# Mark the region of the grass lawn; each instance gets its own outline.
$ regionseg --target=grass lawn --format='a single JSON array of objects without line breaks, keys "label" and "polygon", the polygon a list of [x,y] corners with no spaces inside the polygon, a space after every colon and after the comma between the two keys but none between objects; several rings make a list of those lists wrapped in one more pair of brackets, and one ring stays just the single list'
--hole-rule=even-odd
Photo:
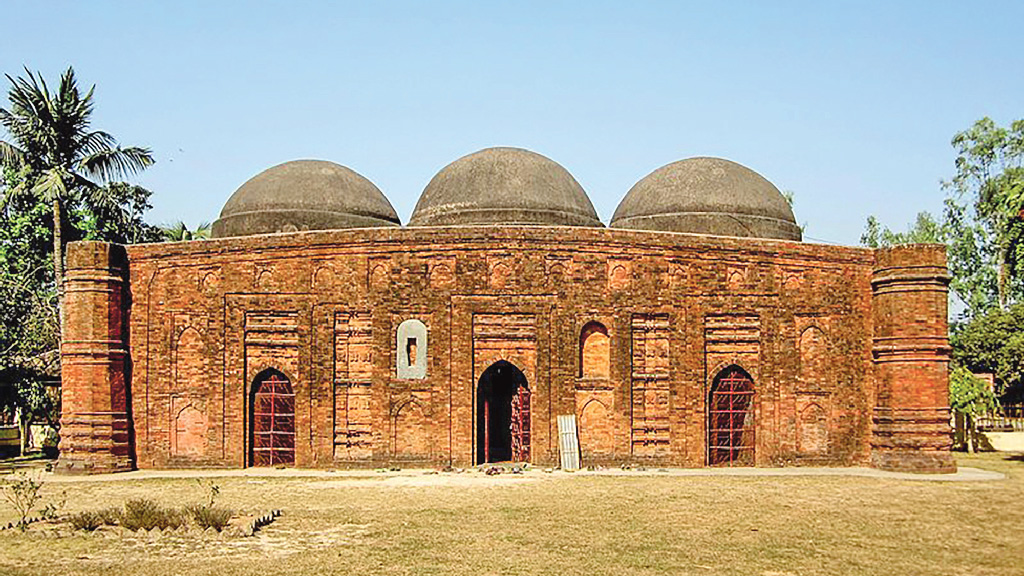
[{"label": "grass lawn", "polygon": [[[248,512],[283,509],[282,517],[250,538],[221,539],[187,535],[107,537],[89,534],[44,539],[12,530],[0,532],[0,574],[210,575],[329,574],[735,574],[739,575],[844,574],[908,575],[913,574],[1024,575],[1024,460],[1003,454],[960,456],[959,464],[1006,473],[1006,480],[973,482],[928,482],[855,477],[670,477],[638,473],[634,476],[589,476],[535,472],[522,476],[479,474],[394,476],[369,472],[362,476],[266,478],[232,477],[219,478],[221,503]],[[126,498],[149,497],[171,506],[201,499],[201,491],[193,478],[92,482],[49,482],[44,488],[49,494],[67,490],[66,513],[121,504]],[[1,507],[0,522],[13,520],[10,508]]]}]

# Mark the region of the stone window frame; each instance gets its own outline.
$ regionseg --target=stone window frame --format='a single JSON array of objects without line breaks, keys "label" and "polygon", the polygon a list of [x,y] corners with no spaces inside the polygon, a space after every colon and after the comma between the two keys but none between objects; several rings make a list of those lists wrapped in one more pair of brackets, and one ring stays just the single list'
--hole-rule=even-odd
[{"label": "stone window frame", "polygon": [[[395,378],[402,380],[421,380],[428,378],[429,350],[429,330],[425,322],[417,318],[407,318],[398,325],[395,332]],[[409,344],[412,340],[416,342],[415,356],[412,363],[409,362]]]}]

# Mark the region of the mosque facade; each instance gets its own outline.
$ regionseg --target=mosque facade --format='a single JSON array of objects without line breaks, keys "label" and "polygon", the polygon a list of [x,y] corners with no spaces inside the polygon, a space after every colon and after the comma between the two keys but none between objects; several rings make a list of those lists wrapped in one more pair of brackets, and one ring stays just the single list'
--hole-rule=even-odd
[{"label": "mosque facade", "polygon": [[541,155],[515,148],[490,148],[456,160],[431,179],[405,226],[377,186],[348,168],[324,161],[293,161],[268,169],[242,185],[226,202],[211,240],[131,246],[82,241],[68,246],[62,354],[62,421],[59,472],[82,473],[148,468],[283,466],[308,467],[461,467],[507,461],[553,467],[559,460],[558,416],[574,416],[583,465],[726,466],[866,466],[918,472],[952,472],[948,393],[947,272],[943,246],[915,245],[875,249],[804,243],[789,204],[769,181],[747,168],[725,159],[695,158],[672,163],[644,177],[627,193],[606,228],[580,185],[564,167]]}]

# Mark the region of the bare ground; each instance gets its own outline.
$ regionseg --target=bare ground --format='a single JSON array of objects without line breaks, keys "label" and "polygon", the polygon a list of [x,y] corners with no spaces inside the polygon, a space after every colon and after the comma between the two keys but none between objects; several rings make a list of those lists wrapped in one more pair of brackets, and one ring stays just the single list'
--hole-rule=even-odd
[{"label": "bare ground", "polygon": [[[374,472],[238,472],[140,473],[112,478],[52,479],[45,487],[48,499],[66,491],[65,513],[119,504],[128,498],[149,497],[168,505],[181,505],[203,498],[195,478],[213,476],[221,487],[220,503],[252,515],[278,507],[284,515],[251,538],[229,538],[192,534],[163,535],[99,533],[42,538],[40,529],[0,532],[0,574],[337,574],[886,574],[1024,574],[1024,457],[997,453],[959,458],[961,465],[1000,473],[1006,476],[965,473],[972,481],[920,480],[865,471],[799,470],[716,474],[684,470],[571,474],[534,471],[521,475],[486,476],[480,473]],[[9,509],[0,507],[0,523],[14,519]]]}]

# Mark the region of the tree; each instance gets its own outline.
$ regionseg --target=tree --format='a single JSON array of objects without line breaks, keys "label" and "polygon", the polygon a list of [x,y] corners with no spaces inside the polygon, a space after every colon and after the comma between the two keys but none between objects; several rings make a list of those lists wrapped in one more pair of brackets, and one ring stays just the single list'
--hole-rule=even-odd
[{"label": "tree", "polygon": [[[0,309],[0,410],[22,414],[22,420],[18,423],[24,427],[31,415],[40,415],[55,425],[55,407],[46,388],[46,381],[55,379],[59,372],[59,359],[57,337],[56,293],[52,281],[50,211],[47,202],[28,196],[5,204],[0,209],[0,299],[4,304]],[[17,178],[7,169],[4,180],[0,180],[0,192]]]},{"label": "tree", "polygon": [[886,227],[882,226],[874,216],[868,216],[865,232],[861,235],[861,243],[867,246],[875,248],[900,244],[917,243],[944,243],[947,235],[943,222],[938,221],[928,212],[920,212],[917,216],[915,223],[907,232],[895,232]]},{"label": "tree", "polygon": [[194,229],[190,230],[184,222],[179,220],[173,224],[162,228],[162,235],[164,240],[173,242],[209,239],[211,234],[211,226],[209,222],[200,222]]},{"label": "tree", "polygon": [[1024,318],[1024,302],[1018,302],[1005,311],[998,308],[993,308],[964,322],[954,324],[951,335],[952,355],[953,362],[975,373],[993,373],[996,385],[995,392],[1003,397],[1005,401],[1018,402],[1024,399]]},{"label": "tree", "polygon": [[973,452],[978,449],[979,439],[974,420],[977,416],[992,412],[996,406],[996,399],[988,384],[963,367],[954,365],[950,372],[949,384],[950,392],[950,406],[956,419],[957,444],[969,451]]},{"label": "tree", "polygon": [[9,135],[10,140],[0,140],[0,164],[18,174],[18,181],[6,191],[4,204],[20,196],[30,195],[47,201],[52,208],[53,280],[56,286],[58,313],[62,308],[63,257],[65,244],[65,209],[81,205],[101,211],[103,206],[111,206],[116,196],[125,192],[115,180],[135,174],[154,163],[150,149],[138,147],[120,147],[112,136],[105,132],[91,129],[94,86],[84,95],[78,88],[73,69],[69,67],[61,77],[57,92],[52,94],[44,79],[26,69],[26,77],[13,78],[5,75],[12,85],[8,93],[10,109],[0,108],[0,124]]},{"label": "tree", "polygon": [[82,240],[97,240],[125,244],[156,242],[163,240],[163,232],[159,227],[146,223],[143,219],[144,214],[152,207],[149,200],[153,193],[142,187],[121,182],[115,182],[104,187],[92,200],[91,206],[82,207],[73,215]]},{"label": "tree", "polygon": [[941,219],[923,212],[906,232],[895,232],[883,226],[872,216],[868,220],[862,243],[872,247],[918,242],[938,242],[946,245],[952,292],[964,306],[963,312],[951,325],[952,368],[950,376],[951,406],[966,420],[987,407],[994,395],[970,373],[993,373],[996,387],[1004,402],[1024,399],[1024,284],[1024,124],[1024,120],[1015,121],[1007,128],[998,127],[991,119],[983,118],[967,130],[954,135],[951,143],[957,151],[956,175],[943,185],[947,192]]},{"label": "tree", "polygon": [[968,319],[995,306],[1004,309],[1024,297],[1024,158],[1024,119],[1013,122],[1008,129],[999,127],[990,119],[984,117],[967,130],[956,134],[951,143],[957,149],[956,175],[942,186],[948,191],[940,220],[927,213],[919,214],[917,221],[906,233],[894,232],[880,225],[874,217],[869,217],[861,243],[875,247],[886,245],[927,241],[946,244],[953,291],[965,307],[964,319]]},{"label": "tree", "polygon": [[141,148],[119,148],[111,135],[89,130],[93,90],[81,95],[70,68],[62,77],[58,92],[52,95],[44,80],[29,72],[27,78],[11,79],[10,110],[0,108],[0,125],[10,138],[0,142],[0,300],[5,304],[0,307],[0,410],[21,409],[22,413],[40,416],[56,426],[54,399],[47,391],[46,382],[56,380],[60,374],[58,289],[63,272],[63,248],[68,240],[89,239],[126,243],[160,240],[160,230],[142,220],[150,205],[151,192],[144,188],[111,179],[136,172],[153,163],[149,151]]},{"label": "tree", "polygon": [[946,185],[958,199],[970,198],[969,205],[988,233],[989,249],[994,256],[997,275],[997,300],[1000,308],[1006,309],[1014,296],[1021,294],[1021,275],[1024,264],[1024,143],[1024,120],[1013,121],[1008,128],[999,127],[988,117],[979,120],[969,129],[955,135],[952,142],[958,153],[956,160],[957,173]]}]

